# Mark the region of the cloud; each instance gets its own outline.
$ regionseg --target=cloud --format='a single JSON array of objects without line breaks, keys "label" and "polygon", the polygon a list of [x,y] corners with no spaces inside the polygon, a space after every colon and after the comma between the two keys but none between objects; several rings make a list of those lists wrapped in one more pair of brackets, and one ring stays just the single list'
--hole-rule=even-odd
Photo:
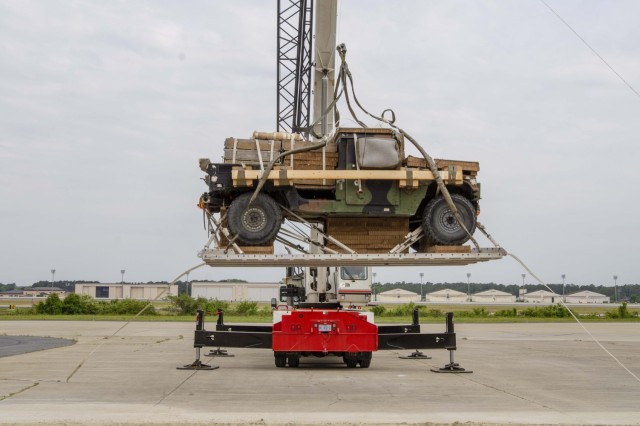
[{"label": "cloud", "polygon": [[[49,277],[49,269],[56,267],[59,279],[117,279],[123,267],[132,281],[167,280],[197,262],[196,253],[206,239],[196,201],[204,189],[196,162],[199,157],[219,157],[226,136],[248,137],[254,130],[271,130],[275,127],[276,5],[269,1],[188,3],[170,1],[110,2],[7,1],[0,3],[0,229],[2,237],[0,281],[26,284]],[[390,106],[398,115],[398,123],[422,142],[433,156],[481,161],[482,220],[505,247],[522,255],[551,282],[564,272],[577,283],[605,283],[616,272],[624,283],[640,281],[628,258],[639,235],[628,219],[640,207],[636,193],[640,100],[540,3],[485,1],[420,2],[344,1],[340,5],[339,41],[346,42],[360,100],[375,114]],[[636,2],[549,3],[636,88],[640,88],[637,16],[640,8]],[[464,280],[468,269],[477,281],[520,282],[520,268],[505,260],[466,268],[431,268],[425,271],[431,282]],[[191,275],[196,278],[281,278],[282,270],[205,270]],[[417,268],[379,270],[379,280],[417,280]]]}]

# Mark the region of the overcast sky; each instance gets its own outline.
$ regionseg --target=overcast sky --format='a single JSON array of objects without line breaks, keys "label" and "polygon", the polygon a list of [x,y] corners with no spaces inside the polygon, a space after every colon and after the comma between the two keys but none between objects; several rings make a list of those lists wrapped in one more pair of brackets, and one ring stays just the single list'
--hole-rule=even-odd
[{"label": "overcast sky", "polygon": [[[199,157],[220,158],[225,137],[249,137],[254,130],[274,131],[276,110],[276,1],[54,1],[0,0],[0,282],[24,285],[51,278],[50,269],[56,268],[56,280],[119,280],[122,268],[127,281],[170,280],[199,261],[196,255],[207,239],[196,202],[205,189],[197,163]],[[483,198],[480,220],[506,249],[520,256],[546,281],[557,284],[566,273],[568,283],[613,285],[613,274],[619,275],[619,284],[640,282],[639,218],[640,206],[640,99],[539,0],[507,1],[340,1],[338,42],[345,42],[360,99],[373,112],[393,107],[399,125],[415,137],[433,157],[480,161]],[[640,92],[640,1],[568,1],[546,0],[630,85]],[[378,281],[419,281],[418,272],[425,272],[425,282],[459,282],[471,273],[471,282],[521,283],[522,268],[507,257],[500,261],[463,267],[378,268]],[[191,273],[191,279],[280,280],[281,269],[206,269]]]}]

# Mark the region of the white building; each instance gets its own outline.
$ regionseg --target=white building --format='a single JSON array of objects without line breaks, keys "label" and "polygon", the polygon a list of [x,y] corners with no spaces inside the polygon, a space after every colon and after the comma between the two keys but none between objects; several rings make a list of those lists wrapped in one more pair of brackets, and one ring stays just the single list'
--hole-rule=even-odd
[{"label": "white building", "polygon": [[47,296],[51,294],[57,294],[62,297],[66,294],[65,290],[55,287],[28,287],[23,289],[23,296],[31,297],[43,295],[43,296]]},{"label": "white building", "polygon": [[467,302],[467,294],[465,293],[450,289],[444,289],[436,291],[426,294],[426,301],[428,302]]},{"label": "white building", "polygon": [[80,283],[75,285],[75,293],[79,295],[88,295],[96,299],[101,300],[131,299],[142,300],[160,300],[165,299],[169,296],[178,296],[178,285],[158,284],[138,284],[116,283]]},{"label": "white building", "polygon": [[407,290],[401,289],[394,289],[383,292],[376,294],[376,301],[379,303],[399,303],[420,302],[420,295],[416,293]]},{"label": "white building", "polygon": [[555,293],[544,290],[539,290],[533,292],[524,294],[523,299],[524,303],[532,303],[551,304],[560,303],[562,300],[562,296]]},{"label": "white building", "polygon": [[598,293],[586,290],[588,291],[582,291],[565,296],[566,303],[580,304],[599,303],[609,303],[610,299],[608,296]]},{"label": "white building", "polygon": [[279,299],[279,289],[282,284],[278,283],[247,283],[225,282],[191,282],[191,296],[194,298],[202,297],[206,299],[215,299],[225,301],[246,301],[267,302],[274,298]]},{"label": "white building", "polygon": [[471,296],[471,300],[474,302],[485,303],[516,303],[516,296],[509,293],[494,289],[488,290],[476,293]]}]

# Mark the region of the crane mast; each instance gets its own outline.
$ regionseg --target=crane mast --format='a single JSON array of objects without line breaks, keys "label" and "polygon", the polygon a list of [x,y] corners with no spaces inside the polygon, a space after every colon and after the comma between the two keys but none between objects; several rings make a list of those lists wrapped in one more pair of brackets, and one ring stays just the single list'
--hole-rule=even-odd
[{"label": "crane mast", "polygon": [[313,0],[278,0],[277,49],[277,130],[292,133],[303,133],[306,139],[309,133],[305,130],[309,125],[311,86],[313,13]]},{"label": "crane mast", "polygon": [[[277,130],[292,133],[302,133],[308,140],[310,124],[319,120],[323,112],[332,101],[335,84],[335,59],[337,8],[337,0],[315,0],[315,10],[313,0],[278,0],[277,50]],[[333,115],[330,111],[315,127],[315,134],[322,135],[330,133],[333,129]],[[311,103],[313,103],[313,120],[310,120]],[[313,90],[310,88],[313,74]],[[315,37],[314,34],[314,16],[315,18]]]}]

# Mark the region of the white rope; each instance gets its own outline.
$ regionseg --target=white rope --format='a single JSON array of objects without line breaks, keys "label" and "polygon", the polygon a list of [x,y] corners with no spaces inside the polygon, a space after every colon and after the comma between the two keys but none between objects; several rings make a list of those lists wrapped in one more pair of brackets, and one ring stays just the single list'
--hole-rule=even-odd
[{"label": "white rope", "polygon": [[[565,303],[564,301],[561,301],[561,305],[565,308],[582,328],[600,348],[606,352],[610,357],[614,359],[619,366],[620,366],[637,381],[640,382],[640,378],[626,367],[623,363],[600,343],[600,342],[584,325],[573,312]],[[518,262],[524,269],[542,285],[546,288],[553,293],[553,290],[542,280],[534,273],[527,266],[519,257],[512,253],[508,253],[508,255]]]},{"label": "white rope", "polygon": [[106,343],[106,341],[112,338],[128,325],[132,321],[143,313],[147,309],[153,304],[151,303],[155,301],[169,290],[171,285],[175,284],[179,279],[192,271],[201,267],[207,264],[203,262],[185,271],[176,277],[174,280],[167,284],[167,288],[162,291],[144,307],[133,317],[127,321],[122,326],[109,336],[102,339],[99,345],[94,348],[76,367],[72,372],[66,379],[67,384],[70,380],[91,356]]}]

